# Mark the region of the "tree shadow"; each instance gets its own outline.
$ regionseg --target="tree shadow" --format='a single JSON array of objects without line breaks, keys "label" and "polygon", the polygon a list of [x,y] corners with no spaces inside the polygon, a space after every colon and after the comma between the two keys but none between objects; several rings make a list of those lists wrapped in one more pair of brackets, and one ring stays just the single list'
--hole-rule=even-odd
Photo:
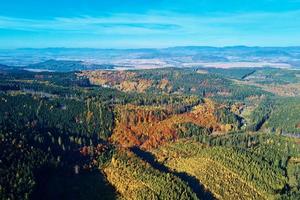
[{"label": "tree shadow", "polygon": [[138,147],[134,147],[130,150],[142,159],[147,162],[154,168],[162,172],[166,173],[170,173],[176,176],[187,183],[188,185],[193,191],[197,196],[199,199],[212,200],[216,199],[212,193],[204,188],[204,187],[195,177],[188,174],[184,172],[174,172],[164,165],[156,161],[154,155],[149,152],[142,150]]}]

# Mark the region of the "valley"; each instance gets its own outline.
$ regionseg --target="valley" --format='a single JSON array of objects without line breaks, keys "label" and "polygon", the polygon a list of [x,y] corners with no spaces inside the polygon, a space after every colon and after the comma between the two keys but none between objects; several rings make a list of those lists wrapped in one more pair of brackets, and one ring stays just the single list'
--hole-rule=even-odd
[{"label": "valley", "polygon": [[88,70],[65,72],[13,70],[8,68],[0,71],[0,116],[1,180],[0,199],[177,199],[297,199],[300,194],[300,166],[298,161],[300,157],[299,139],[300,127],[300,100],[297,88],[292,93],[282,92],[278,89],[300,84],[298,73],[288,69],[268,68],[166,68],[142,70]]}]

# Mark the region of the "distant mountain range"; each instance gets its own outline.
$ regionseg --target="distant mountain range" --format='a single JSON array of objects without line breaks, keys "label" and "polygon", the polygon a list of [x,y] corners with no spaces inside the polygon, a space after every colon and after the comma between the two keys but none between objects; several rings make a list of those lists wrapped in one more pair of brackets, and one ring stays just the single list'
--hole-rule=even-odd
[{"label": "distant mountain range", "polygon": [[114,67],[113,65],[97,64],[89,63],[81,61],[61,60],[54,60],[53,59],[42,62],[28,65],[25,69],[24,67],[25,70],[34,71],[41,71],[45,70],[52,71],[70,71],[87,70],[106,69],[113,69]]},{"label": "distant mountain range", "polygon": [[219,68],[240,67],[267,67],[294,68],[300,68],[300,47],[251,47],[243,46],[221,47],[195,46],[185,46],[183,47],[175,47],[159,49],[152,48],[136,49],[102,49],[80,48],[48,48],[40,49],[28,48],[12,50],[0,50],[0,63],[7,65],[20,66],[31,66],[27,68],[51,67],[47,70],[56,70],[62,67],[56,66],[63,64],[66,71],[73,70],[106,68],[107,69],[114,67],[139,68],[177,67],[215,67]]},{"label": "distant mountain range", "polygon": [[81,61],[63,60],[55,60],[51,59],[43,62],[32,64],[25,66],[9,66],[0,64],[0,70],[3,69],[1,70],[19,69],[28,71],[37,72],[49,71],[49,72],[53,71],[58,72],[65,72],[74,71],[87,70],[108,69],[114,69],[114,66],[109,64],[97,64],[89,63]]}]

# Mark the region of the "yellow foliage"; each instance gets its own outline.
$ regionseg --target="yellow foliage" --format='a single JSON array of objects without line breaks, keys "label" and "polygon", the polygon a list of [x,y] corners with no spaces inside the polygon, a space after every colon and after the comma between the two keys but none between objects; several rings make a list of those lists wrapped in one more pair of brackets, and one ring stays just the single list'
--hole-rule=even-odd
[{"label": "yellow foliage", "polygon": [[192,157],[188,158],[183,158],[173,159],[167,162],[167,166],[179,172],[185,172],[194,176],[205,186],[205,188],[210,190],[217,198],[221,200],[242,199],[252,199],[254,200],[265,199],[256,189],[249,185],[246,182],[239,178],[239,176],[221,165],[207,158]]},{"label": "yellow foliage", "polygon": [[89,123],[91,120],[93,116],[93,112],[89,111],[87,111],[86,118],[87,123]]}]

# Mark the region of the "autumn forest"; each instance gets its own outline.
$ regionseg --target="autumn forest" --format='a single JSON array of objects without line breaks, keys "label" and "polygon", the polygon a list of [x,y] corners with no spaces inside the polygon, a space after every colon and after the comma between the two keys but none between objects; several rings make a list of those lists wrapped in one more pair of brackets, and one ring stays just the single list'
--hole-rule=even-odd
[{"label": "autumn forest", "polygon": [[170,68],[139,70],[90,70],[66,72],[33,72],[21,70],[0,70],[0,199],[79,199],[225,199],[299,199],[300,193],[300,93],[300,71],[265,67],[261,68],[241,68],[223,69],[202,67],[200,68]]}]

